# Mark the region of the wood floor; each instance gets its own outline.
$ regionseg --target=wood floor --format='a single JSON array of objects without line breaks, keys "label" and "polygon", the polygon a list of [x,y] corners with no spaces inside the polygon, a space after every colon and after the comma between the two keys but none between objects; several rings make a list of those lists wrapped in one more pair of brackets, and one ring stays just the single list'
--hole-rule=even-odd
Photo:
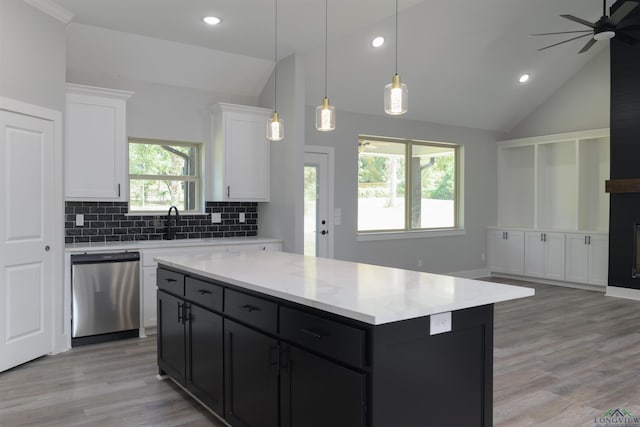
[{"label": "wood floor", "polygon": [[[601,293],[521,282],[536,289],[536,297],[495,305],[494,371],[494,426],[595,426],[594,419],[610,408],[623,408],[635,415],[640,415],[640,302],[604,297]],[[75,348],[61,355],[45,357],[0,374],[0,427],[31,426],[223,426],[216,418],[201,407],[172,382],[156,379],[155,337]]]}]

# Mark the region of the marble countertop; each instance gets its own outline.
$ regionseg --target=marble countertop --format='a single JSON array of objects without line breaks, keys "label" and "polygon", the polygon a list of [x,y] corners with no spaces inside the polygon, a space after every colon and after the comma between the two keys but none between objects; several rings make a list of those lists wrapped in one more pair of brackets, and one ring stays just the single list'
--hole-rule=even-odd
[{"label": "marble countertop", "polygon": [[268,238],[264,237],[237,237],[233,238],[216,238],[194,239],[159,240],[137,241],[132,241],[89,243],[65,244],[65,252],[88,252],[111,251],[126,251],[157,248],[185,247],[194,246],[204,246],[250,244],[277,243],[282,243],[281,239]]},{"label": "marble countertop", "polygon": [[279,252],[241,252],[155,257],[157,263],[184,271],[224,282],[261,293],[375,325],[404,320],[525,297],[534,295],[534,290],[529,288],[401,269]]}]

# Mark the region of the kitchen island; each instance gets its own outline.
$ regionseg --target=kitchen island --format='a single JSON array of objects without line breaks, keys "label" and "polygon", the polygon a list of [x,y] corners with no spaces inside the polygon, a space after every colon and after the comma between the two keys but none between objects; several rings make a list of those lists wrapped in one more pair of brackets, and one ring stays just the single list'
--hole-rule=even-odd
[{"label": "kitchen island", "polygon": [[533,289],[440,275],[278,252],[158,256],[158,362],[160,374],[166,374],[231,426],[277,427],[354,426],[384,427],[395,426],[492,426],[493,303],[534,295]]}]

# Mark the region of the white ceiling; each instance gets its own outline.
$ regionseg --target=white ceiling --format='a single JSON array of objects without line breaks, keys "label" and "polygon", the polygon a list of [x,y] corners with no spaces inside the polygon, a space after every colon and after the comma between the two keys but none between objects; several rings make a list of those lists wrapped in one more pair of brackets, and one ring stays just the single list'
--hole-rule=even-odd
[{"label": "white ceiling", "polygon": [[[409,112],[404,118],[506,132],[530,113],[591,59],[607,48],[608,42],[598,42],[588,53],[578,55],[578,51],[586,41],[580,40],[540,52],[536,48],[562,40],[564,36],[527,37],[530,33],[584,29],[580,25],[557,16],[565,12],[593,22],[600,17],[602,2],[597,0],[400,0],[399,33],[399,73],[409,88]],[[237,71],[252,57],[261,65],[259,85],[250,85],[256,97],[271,70],[263,65],[273,57],[273,1],[256,0],[54,0],[75,15],[73,22],[156,38],[233,54],[239,59],[238,67],[226,66],[226,74],[218,79],[232,85],[238,80]],[[329,97],[336,108],[370,114],[382,114],[382,90],[394,71],[394,0],[329,0]],[[309,104],[319,103],[323,96],[324,22],[324,2],[320,0],[279,0],[279,58],[294,52],[304,56],[306,67],[306,97]],[[221,25],[210,27],[200,23],[204,15],[215,15],[224,19]],[[368,42],[379,33],[389,41],[380,49],[373,49]],[[517,78],[521,72],[531,72],[532,78],[528,85],[517,84]]]}]

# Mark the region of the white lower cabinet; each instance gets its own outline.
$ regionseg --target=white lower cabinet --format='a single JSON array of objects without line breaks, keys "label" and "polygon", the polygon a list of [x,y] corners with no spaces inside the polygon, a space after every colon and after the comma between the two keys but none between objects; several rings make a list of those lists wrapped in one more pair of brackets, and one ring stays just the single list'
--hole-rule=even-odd
[{"label": "white lower cabinet", "polygon": [[488,249],[488,266],[490,271],[522,275],[524,272],[524,232],[520,231],[506,230],[489,230],[487,235]]},{"label": "white lower cabinet", "polygon": [[142,294],[141,298],[142,304],[142,324],[144,328],[152,328],[157,326],[157,301],[156,297],[157,285],[157,264],[154,260],[155,257],[161,256],[210,253],[227,252],[256,251],[282,251],[282,243],[249,243],[247,244],[239,244],[212,246],[197,246],[165,248],[144,249],[140,250],[142,263],[142,283],[141,290]]},{"label": "white lower cabinet", "polygon": [[525,251],[524,274],[527,276],[546,278],[556,280],[565,280],[565,234],[552,232],[525,232]]},{"label": "white lower cabinet", "polygon": [[567,281],[597,285],[606,286],[607,282],[608,268],[608,236],[603,234],[592,234],[572,233],[566,235],[566,272],[565,276]]}]

